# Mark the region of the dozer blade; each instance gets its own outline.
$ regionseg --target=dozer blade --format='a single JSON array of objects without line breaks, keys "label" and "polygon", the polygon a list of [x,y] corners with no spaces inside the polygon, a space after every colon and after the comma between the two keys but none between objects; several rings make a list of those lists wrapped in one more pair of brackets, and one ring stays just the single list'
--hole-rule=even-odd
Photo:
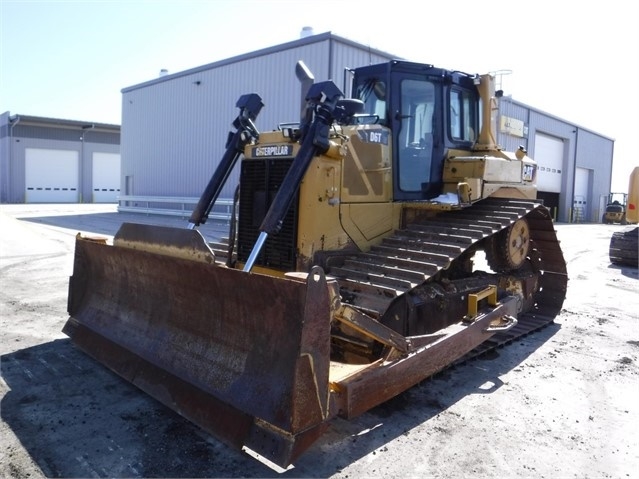
[{"label": "dozer blade", "polygon": [[246,447],[281,467],[286,468],[325,431],[329,417],[330,306],[326,278],[320,268],[311,272],[307,279],[277,278],[230,269],[208,261],[213,255],[198,231],[129,224],[123,226],[111,245],[78,236],[76,240],[74,267],[69,286],[68,312],[70,316],[63,330],[77,346],[144,391],[223,441],[238,449]]}]

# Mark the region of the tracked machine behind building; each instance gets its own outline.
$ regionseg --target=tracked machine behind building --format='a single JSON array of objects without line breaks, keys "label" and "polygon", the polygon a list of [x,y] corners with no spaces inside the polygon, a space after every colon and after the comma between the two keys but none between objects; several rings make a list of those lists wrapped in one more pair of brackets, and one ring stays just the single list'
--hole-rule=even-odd
[{"label": "tracked machine behind building", "polygon": [[[536,198],[536,165],[523,148],[508,153],[495,144],[494,127],[497,103],[492,75],[471,75],[408,62],[393,61],[354,69],[351,100],[331,81],[315,83],[301,62],[297,67],[306,101],[300,122],[260,134],[253,123],[264,105],[257,94],[242,95],[224,155],[184,230],[124,223],[111,244],[78,236],[68,302],[70,317],[63,330],[79,347],[154,397],[229,444],[287,468],[326,430],[331,418],[357,416],[454,363],[545,326],[559,313],[567,290],[566,266],[549,212]],[[197,229],[206,219],[230,173],[241,157],[237,209],[226,243],[207,244]]]}]

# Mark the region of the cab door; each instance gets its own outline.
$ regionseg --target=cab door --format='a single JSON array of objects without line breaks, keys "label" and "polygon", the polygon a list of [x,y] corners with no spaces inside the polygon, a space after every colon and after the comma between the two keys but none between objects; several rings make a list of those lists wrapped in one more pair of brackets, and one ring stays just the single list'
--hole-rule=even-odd
[{"label": "cab door", "polygon": [[414,200],[434,198],[442,192],[442,174],[444,153],[442,137],[442,85],[438,79],[422,75],[413,75],[395,71],[391,75],[391,128],[393,132],[394,160],[394,200]]}]

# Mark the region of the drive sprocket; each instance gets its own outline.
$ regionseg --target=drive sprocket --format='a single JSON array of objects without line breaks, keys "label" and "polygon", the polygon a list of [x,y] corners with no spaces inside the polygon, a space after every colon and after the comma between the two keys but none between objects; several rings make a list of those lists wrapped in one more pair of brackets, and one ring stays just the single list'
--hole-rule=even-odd
[{"label": "drive sprocket", "polygon": [[509,227],[503,230],[491,238],[485,252],[487,261],[490,267],[496,272],[505,272],[519,269],[525,262],[529,255],[530,239],[530,228],[526,218],[520,218]]}]

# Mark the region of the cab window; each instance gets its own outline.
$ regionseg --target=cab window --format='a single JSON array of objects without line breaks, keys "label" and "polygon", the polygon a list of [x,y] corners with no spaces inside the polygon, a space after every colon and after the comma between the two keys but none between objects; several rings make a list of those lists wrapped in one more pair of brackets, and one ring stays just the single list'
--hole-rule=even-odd
[{"label": "cab window", "polygon": [[376,118],[376,123],[386,124],[386,86],[385,82],[375,79],[371,79],[358,87],[357,98],[361,99],[364,103],[364,114],[372,116]]},{"label": "cab window", "polygon": [[474,142],[476,139],[476,129],[475,120],[476,116],[474,99],[470,92],[466,90],[453,89],[450,93],[449,103],[450,107],[449,112],[449,135],[452,140],[457,141]]}]

